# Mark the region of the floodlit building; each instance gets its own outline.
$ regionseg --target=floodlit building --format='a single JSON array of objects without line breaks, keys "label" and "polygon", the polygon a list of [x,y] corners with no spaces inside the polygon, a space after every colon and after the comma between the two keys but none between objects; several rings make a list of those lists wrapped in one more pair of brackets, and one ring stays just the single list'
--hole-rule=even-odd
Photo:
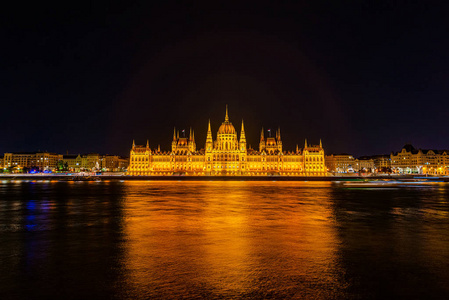
[{"label": "floodlit building", "polygon": [[391,160],[390,155],[373,155],[372,158],[374,162],[374,166],[378,173],[379,172],[385,171],[391,169]]},{"label": "floodlit building", "polygon": [[407,143],[399,152],[391,153],[390,157],[391,159],[391,167],[394,172],[402,174],[420,174],[443,175],[449,175],[449,150],[429,150],[417,149]]},{"label": "floodlit building", "polygon": [[103,170],[101,171],[116,172],[121,172],[125,171],[128,166],[128,159],[119,156],[113,155],[102,155],[94,153],[89,153],[91,154],[65,155],[63,157],[63,162],[68,164],[68,169],[75,172],[84,171]]},{"label": "floodlit building", "polygon": [[228,111],[226,107],[225,120],[219,128],[214,141],[209,121],[206,140],[204,149],[198,150],[196,145],[194,131],[190,130],[189,137],[180,137],[178,132],[174,129],[171,151],[163,151],[159,149],[150,149],[148,140],[146,146],[133,144],[130,153],[130,163],[127,174],[132,175],[190,175],[194,176],[205,175],[215,176],[262,175],[303,176],[323,176],[327,174],[324,159],[324,150],[320,141],[319,145],[309,145],[306,140],[304,148],[293,151],[283,151],[280,129],[277,129],[275,137],[265,137],[263,129],[260,136],[259,149],[255,150],[247,147],[243,120],[239,139],[237,132],[229,120]]},{"label": "floodlit building", "polygon": [[358,165],[355,158],[351,155],[349,154],[332,154],[330,155],[326,155],[325,159],[326,165],[327,168],[329,172],[338,173],[352,173],[358,171]]},{"label": "floodlit building", "polygon": [[372,173],[374,172],[375,168],[374,160],[372,157],[364,156],[363,157],[359,157],[356,161],[357,167],[357,171],[361,172]]},{"label": "floodlit building", "polygon": [[62,160],[62,155],[54,153],[46,152],[26,152],[22,153],[4,153],[4,160],[3,164],[4,168],[9,168],[11,167],[19,169],[28,168],[35,168],[41,170],[52,170],[56,168],[59,161]]},{"label": "floodlit building", "polygon": [[123,158],[119,156],[113,155],[104,155],[100,157],[101,166],[101,170],[111,172],[125,171],[128,166],[128,159]]},{"label": "floodlit building", "polygon": [[68,154],[70,155],[63,155],[63,159],[64,163],[67,163],[68,170],[77,172],[81,171],[84,167],[83,166],[83,159],[81,155],[80,154],[76,155],[72,155]]}]

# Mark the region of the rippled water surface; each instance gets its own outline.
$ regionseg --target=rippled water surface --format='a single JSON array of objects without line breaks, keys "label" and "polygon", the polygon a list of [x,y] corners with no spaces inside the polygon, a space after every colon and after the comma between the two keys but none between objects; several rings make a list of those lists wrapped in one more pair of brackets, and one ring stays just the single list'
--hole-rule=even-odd
[{"label": "rippled water surface", "polygon": [[318,182],[158,182],[135,181],[113,182],[2,181],[0,185],[0,299],[34,299],[38,298],[83,299],[113,298],[120,299],[155,298],[222,298],[377,299],[396,298],[449,299],[449,185],[442,183],[413,186],[378,188],[350,188],[340,183]]}]

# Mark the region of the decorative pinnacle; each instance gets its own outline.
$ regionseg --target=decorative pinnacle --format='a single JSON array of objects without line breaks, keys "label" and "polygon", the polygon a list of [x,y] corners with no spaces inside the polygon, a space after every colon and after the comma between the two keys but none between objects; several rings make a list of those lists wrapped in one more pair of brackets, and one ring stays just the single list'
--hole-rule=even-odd
[{"label": "decorative pinnacle", "polygon": [[226,109],[225,122],[229,122],[228,111],[228,105],[226,105]]},{"label": "decorative pinnacle", "polygon": [[242,118],[241,134],[240,137],[240,141],[243,142],[243,141],[246,142],[246,140],[244,128],[244,123]]}]

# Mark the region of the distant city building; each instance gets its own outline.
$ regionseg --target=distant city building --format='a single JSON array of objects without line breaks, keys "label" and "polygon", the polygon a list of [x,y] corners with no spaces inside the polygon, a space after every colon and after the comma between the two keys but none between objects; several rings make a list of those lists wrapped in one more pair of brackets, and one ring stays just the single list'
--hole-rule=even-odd
[{"label": "distant city building", "polygon": [[129,160],[125,158],[120,157],[120,156],[109,155],[105,155],[100,158],[101,164],[101,168],[103,171],[112,172],[124,171],[128,168]]},{"label": "distant city building", "polygon": [[361,172],[372,173],[387,172],[391,165],[391,161],[389,156],[387,155],[363,156],[358,158],[354,158],[354,156],[349,154],[333,154],[325,156],[326,167],[327,167],[329,172],[336,173],[350,173]]},{"label": "distant city building", "polygon": [[23,153],[4,153],[3,166],[5,168],[14,168],[18,169],[29,168],[29,169],[34,168],[41,170],[51,170],[55,169],[59,161],[62,160],[62,155],[54,153],[46,152],[27,152]]},{"label": "distant city building", "polygon": [[90,153],[88,154],[68,155],[64,155],[63,158],[64,163],[67,163],[69,170],[74,172],[99,170],[111,172],[126,171],[128,164],[128,159],[113,155],[102,155],[94,153]]},{"label": "distant city building", "polygon": [[[330,154],[332,155],[327,155],[325,156],[325,160],[326,166],[329,172],[338,173],[352,173],[358,171],[355,158],[352,155],[348,154]],[[354,169],[356,166],[356,170]]]},{"label": "distant city building", "polygon": [[390,155],[375,155],[370,157],[374,160],[374,166],[378,173],[379,172],[383,172],[388,170],[391,169],[391,159]]},{"label": "distant city building", "polygon": [[247,147],[243,121],[239,140],[236,130],[229,120],[227,108],[224,121],[217,131],[217,140],[213,140],[210,121],[208,127],[205,148],[197,151],[194,133],[191,129],[188,139],[184,134],[180,136],[179,132],[174,131],[171,151],[163,151],[159,149],[150,149],[148,141],[145,147],[133,144],[130,153],[130,164],[127,175],[218,175],[229,176],[244,175],[323,176],[327,174],[324,159],[324,151],[320,140],[320,145],[309,145],[306,140],[303,150],[297,147],[296,151],[284,151],[282,145],[281,134],[279,129],[275,132],[275,136],[271,137],[271,132],[267,138],[262,128],[258,151]]},{"label": "distant city building", "polygon": [[81,156],[80,154],[76,155],[63,155],[63,159],[64,163],[66,163],[68,167],[68,170],[71,171],[78,172],[84,169],[85,163],[85,162]]},{"label": "distant city building", "polygon": [[407,143],[399,152],[392,152],[390,156],[391,160],[391,168],[395,173],[406,174],[421,174],[444,175],[449,175],[449,150],[429,150],[417,149]]},{"label": "distant city building", "polygon": [[372,157],[366,156],[365,156],[358,158],[356,161],[356,168],[358,172],[360,172],[373,173],[375,170],[375,165],[374,160]]}]

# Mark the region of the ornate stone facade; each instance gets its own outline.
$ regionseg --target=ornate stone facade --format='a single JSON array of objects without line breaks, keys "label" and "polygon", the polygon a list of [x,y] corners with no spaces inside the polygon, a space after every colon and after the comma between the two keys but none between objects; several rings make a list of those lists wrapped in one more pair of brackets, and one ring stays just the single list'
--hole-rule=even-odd
[{"label": "ornate stone facade", "polygon": [[203,175],[210,176],[265,176],[270,175],[293,176],[323,176],[327,175],[324,159],[324,151],[320,140],[320,145],[308,145],[306,140],[303,150],[297,147],[296,151],[283,151],[280,129],[276,130],[276,137],[265,137],[262,129],[258,151],[247,147],[243,120],[241,125],[240,140],[233,125],[229,120],[228,111],[226,107],[225,119],[218,130],[216,139],[214,141],[209,120],[205,149],[197,150],[194,133],[191,129],[188,137],[180,137],[178,132],[174,131],[171,150],[164,152],[159,149],[150,149],[148,141],[145,147],[133,144],[130,153],[130,163],[127,175],[184,175],[199,176]]}]

